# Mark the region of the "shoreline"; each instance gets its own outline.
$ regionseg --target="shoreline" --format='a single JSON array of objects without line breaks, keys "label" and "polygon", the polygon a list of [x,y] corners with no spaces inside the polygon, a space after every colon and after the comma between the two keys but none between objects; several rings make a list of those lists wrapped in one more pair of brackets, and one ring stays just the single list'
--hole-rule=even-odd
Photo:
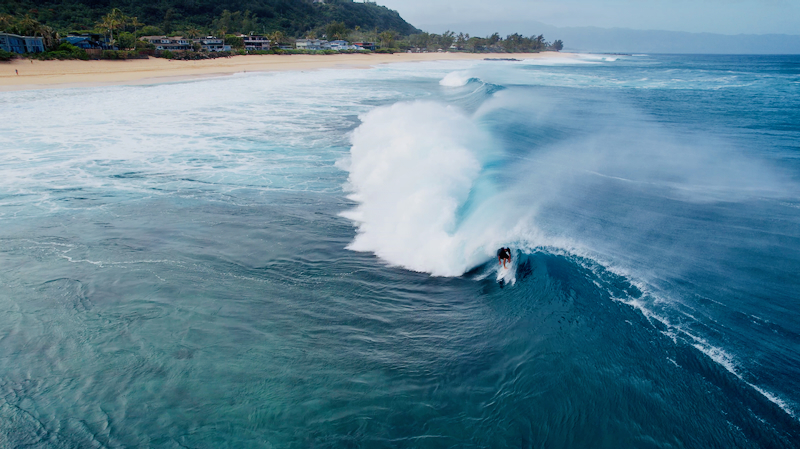
[{"label": "shoreline", "polygon": [[111,85],[143,85],[185,81],[250,72],[297,71],[333,68],[367,68],[381,64],[409,62],[464,60],[481,60],[485,58],[505,58],[528,59],[551,58],[575,58],[576,54],[553,52],[535,53],[422,53],[368,54],[306,55],[238,55],[233,57],[192,61],[172,60],[157,58],[117,61],[105,60],[57,60],[45,61],[21,59],[0,63],[0,92],[11,91],[106,86]]}]

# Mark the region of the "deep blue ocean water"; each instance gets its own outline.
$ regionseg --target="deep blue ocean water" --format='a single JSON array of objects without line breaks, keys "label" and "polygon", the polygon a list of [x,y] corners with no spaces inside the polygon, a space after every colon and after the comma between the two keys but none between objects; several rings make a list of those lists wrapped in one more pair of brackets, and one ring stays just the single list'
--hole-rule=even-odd
[{"label": "deep blue ocean water", "polygon": [[[394,64],[369,69],[251,74],[177,83],[0,93],[0,448],[171,447],[304,447],[800,448],[800,56],[585,55],[573,60],[485,61]],[[515,251],[511,269],[499,272],[494,253],[506,244]]]}]

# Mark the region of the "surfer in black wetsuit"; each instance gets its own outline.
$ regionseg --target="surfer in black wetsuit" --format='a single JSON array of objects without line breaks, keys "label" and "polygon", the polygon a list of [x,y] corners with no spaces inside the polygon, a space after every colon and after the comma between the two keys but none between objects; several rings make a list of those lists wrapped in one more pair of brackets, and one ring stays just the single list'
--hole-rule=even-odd
[{"label": "surfer in black wetsuit", "polygon": [[499,264],[501,264],[505,269],[506,267],[506,262],[510,263],[511,261],[511,252],[510,248],[505,248],[501,247],[497,252]]}]

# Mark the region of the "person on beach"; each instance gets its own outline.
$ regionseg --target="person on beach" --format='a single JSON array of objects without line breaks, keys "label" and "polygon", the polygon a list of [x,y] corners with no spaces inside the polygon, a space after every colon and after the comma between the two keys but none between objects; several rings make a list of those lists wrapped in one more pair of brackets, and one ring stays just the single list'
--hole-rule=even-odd
[{"label": "person on beach", "polygon": [[16,68],[15,71],[16,75],[19,75],[18,71]]},{"label": "person on beach", "polygon": [[504,270],[506,267],[506,262],[510,263],[511,261],[511,252],[510,248],[506,247],[505,248],[501,247],[497,252],[499,264],[503,266]]}]

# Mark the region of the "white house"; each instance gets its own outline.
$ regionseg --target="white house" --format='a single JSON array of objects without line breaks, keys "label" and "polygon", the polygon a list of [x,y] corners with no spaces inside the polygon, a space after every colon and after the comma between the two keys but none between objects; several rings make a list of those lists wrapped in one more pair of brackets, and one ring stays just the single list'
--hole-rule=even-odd
[{"label": "white house", "polygon": [[196,39],[193,41],[200,44],[201,48],[209,52],[230,51],[231,49],[230,45],[225,45],[224,39],[212,36],[208,36],[200,39]]},{"label": "white house", "polygon": [[335,41],[330,41],[329,45],[331,50],[339,51],[348,50],[357,50],[358,47],[351,45],[347,41],[343,40],[333,40]]},{"label": "white house", "polygon": [[327,50],[331,49],[331,45],[327,40],[311,39],[297,39],[295,44],[297,49],[308,50]]},{"label": "white house", "polygon": [[192,41],[189,39],[181,37],[153,36],[144,36],[139,39],[154,44],[157,50],[183,51],[192,50]]},{"label": "white house", "polygon": [[266,51],[270,49],[270,40],[263,36],[250,34],[252,35],[239,35],[243,40],[245,50],[250,51]]}]

